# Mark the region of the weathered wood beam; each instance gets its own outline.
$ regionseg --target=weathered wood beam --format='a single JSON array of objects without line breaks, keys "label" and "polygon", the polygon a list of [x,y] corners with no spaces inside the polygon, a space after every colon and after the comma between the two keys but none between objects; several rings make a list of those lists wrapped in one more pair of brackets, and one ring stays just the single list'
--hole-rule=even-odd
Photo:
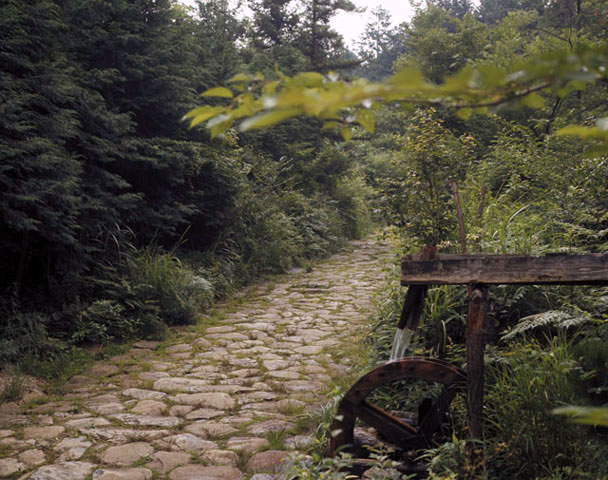
[{"label": "weathered wood beam", "polygon": [[466,342],[467,352],[467,388],[468,410],[468,424],[471,437],[475,439],[482,438],[484,375],[484,350],[485,346],[484,327],[484,321],[487,309],[487,288],[483,285],[475,285],[470,293],[467,320]]},{"label": "weathered wood beam", "polygon": [[442,255],[433,260],[420,260],[407,257],[402,260],[402,285],[479,284],[491,285],[502,284],[575,284],[608,285],[608,254],[589,254],[581,255],[551,254],[544,256],[496,255],[480,255]]}]

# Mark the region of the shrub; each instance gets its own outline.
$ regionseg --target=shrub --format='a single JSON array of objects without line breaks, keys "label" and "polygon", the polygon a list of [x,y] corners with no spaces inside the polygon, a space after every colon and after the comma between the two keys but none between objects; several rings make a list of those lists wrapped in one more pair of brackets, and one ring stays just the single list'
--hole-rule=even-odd
[{"label": "shrub", "polygon": [[589,439],[588,431],[583,427],[565,422],[550,412],[557,406],[583,403],[582,369],[575,358],[572,340],[562,334],[548,339],[545,346],[536,340],[530,339],[515,344],[501,362],[489,367],[490,384],[487,390],[485,411],[490,467],[498,478],[532,478],[545,472],[566,466],[575,466],[584,461]]}]

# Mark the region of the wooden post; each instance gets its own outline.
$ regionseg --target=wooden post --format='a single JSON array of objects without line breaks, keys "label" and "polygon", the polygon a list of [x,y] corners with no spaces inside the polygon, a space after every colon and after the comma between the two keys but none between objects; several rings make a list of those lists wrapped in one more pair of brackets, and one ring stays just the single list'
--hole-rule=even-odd
[{"label": "wooden post", "polygon": [[[407,328],[413,331],[417,329],[422,311],[427,290],[429,285],[418,285],[414,286],[410,286],[407,291],[399,322],[396,328],[401,329]],[[433,246],[425,245],[422,250],[420,256],[420,260],[432,260],[436,258],[437,252],[437,247]]]},{"label": "wooden post", "polygon": [[466,343],[467,349],[467,380],[468,402],[468,421],[470,434],[473,439],[480,439],[482,435],[482,418],[484,379],[484,349],[485,345],[484,332],[484,323],[487,307],[487,287],[481,284],[477,284],[472,286],[469,302],[467,321]]}]

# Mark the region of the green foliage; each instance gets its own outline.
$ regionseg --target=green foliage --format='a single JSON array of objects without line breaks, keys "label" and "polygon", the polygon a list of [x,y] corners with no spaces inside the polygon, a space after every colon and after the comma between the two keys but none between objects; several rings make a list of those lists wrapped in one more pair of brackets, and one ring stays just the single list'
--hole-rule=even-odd
[{"label": "green foliage", "polygon": [[[399,102],[450,106],[454,108],[474,108],[482,112],[507,102],[522,102],[526,106],[526,98],[535,92],[545,90],[554,92],[562,98],[575,90],[581,90],[608,75],[605,67],[607,51],[605,45],[591,47],[580,43],[574,49],[550,52],[539,56],[532,61],[518,61],[508,69],[486,65],[476,68],[466,67],[446,78],[441,85],[434,85],[425,80],[422,73],[415,68],[407,68],[397,73],[385,83],[374,83],[358,80],[349,83],[339,80],[333,75],[326,77],[309,71],[289,77],[277,71],[280,80],[265,80],[262,74],[250,75],[239,74],[228,81],[233,89],[241,93],[205,123],[213,136],[223,133],[237,121],[245,119],[240,126],[241,130],[269,126],[299,115],[313,116],[325,120],[327,128],[342,124],[347,128],[352,124],[362,122],[340,114],[362,105],[373,110],[383,103]],[[194,108],[186,116],[192,123],[199,123],[201,113]],[[527,106],[538,107],[541,103],[528,101]]]},{"label": "green foliage", "polygon": [[335,480],[346,480],[358,478],[355,475],[349,474],[347,470],[352,461],[352,456],[341,452],[336,458],[324,458],[314,453],[312,457],[299,454],[292,454],[290,461],[292,464],[286,473],[285,478],[289,480],[316,480],[320,479]]},{"label": "green foliage", "polygon": [[570,406],[553,409],[553,413],[557,415],[563,415],[569,417],[573,423],[592,425],[595,426],[608,426],[608,409],[604,407],[605,408],[581,407]]},{"label": "green foliage", "polygon": [[457,181],[463,179],[469,162],[469,156],[472,139],[466,136],[458,138],[443,126],[434,109],[419,110],[409,121],[409,125],[403,136],[397,138],[396,142],[402,146],[400,155],[394,157],[392,166],[393,176],[385,180],[382,188],[386,201],[385,208],[389,222],[419,237],[423,244],[437,244],[448,239],[455,230],[454,208],[451,199],[450,181]]},{"label": "green foliage", "polygon": [[188,324],[195,323],[197,306],[202,307],[209,306],[213,298],[213,287],[205,278],[195,275],[178,260],[174,251],[163,252],[152,246],[139,251],[129,257],[127,261],[127,267],[131,283],[136,287],[145,286],[151,288],[152,298],[157,301],[162,313],[164,321],[169,325]]},{"label": "green foliage", "polygon": [[528,478],[560,466],[568,465],[577,466],[584,460],[587,446],[587,437],[581,427],[565,423],[550,413],[552,409],[561,405],[579,403],[582,399],[581,389],[582,371],[573,354],[573,341],[561,335],[550,339],[546,347],[534,342],[517,344],[505,358],[506,362],[492,367],[490,375],[492,381],[488,391],[486,416],[488,427],[488,438],[492,438],[492,445],[506,450],[490,460],[491,468],[502,472],[503,477],[510,475],[521,475]]},{"label": "green foliage", "polygon": [[73,376],[86,369],[92,362],[92,356],[83,350],[75,348],[58,348],[51,352],[45,352],[42,356],[29,355],[25,356],[19,360],[19,367],[23,372],[51,382],[51,387],[60,390],[67,381]]},{"label": "green foliage", "polygon": [[0,385],[0,405],[9,402],[14,402],[20,400],[23,395],[25,387],[25,380],[19,371],[15,369],[5,371],[4,380]]},{"label": "green foliage", "polygon": [[553,327],[559,329],[567,329],[573,327],[578,327],[586,323],[590,322],[590,317],[580,312],[550,311],[546,311],[541,313],[521,318],[518,324],[501,338],[506,341],[514,339],[519,335],[528,335],[534,331],[545,330],[549,327]]}]

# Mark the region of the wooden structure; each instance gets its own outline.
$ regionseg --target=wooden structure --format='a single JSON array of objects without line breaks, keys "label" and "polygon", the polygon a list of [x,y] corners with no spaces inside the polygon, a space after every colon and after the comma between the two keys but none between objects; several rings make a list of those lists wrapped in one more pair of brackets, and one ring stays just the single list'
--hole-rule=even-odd
[{"label": "wooden structure", "polygon": [[[502,284],[557,284],[580,285],[608,285],[608,254],[593,254],[579,255],[551,254],[539,257],[515,255],[437,255],[434,247],[425,247],[418,258],[407,257],[402,260],[402,285],[409,286],[398,328],[417,329],[427,289],[431,285],[467,285],[469,301],[467,320],[466,345],[467,374],[457,367],[440,360],[424,357],[407,357],[381,365],[357,381],[342,400],[333,429],[341,432],[330,441],[330,450],[332,454],[345,445],[353,444],[353,429],[357,418],[374,428],[389,442],[407,449],[415,449],[433,444],[451,400],[457,392],[466,390],[468,414],[467,420],[471,437],[481,439],[484,378],[483,358],[485,343],[484,324],[488,303],[488,286]],[[377,388],[392,382],[412,378],[420,379],[444,385],[442,393],[420,413],[414,425],[367,402],[366,397]]]}]

